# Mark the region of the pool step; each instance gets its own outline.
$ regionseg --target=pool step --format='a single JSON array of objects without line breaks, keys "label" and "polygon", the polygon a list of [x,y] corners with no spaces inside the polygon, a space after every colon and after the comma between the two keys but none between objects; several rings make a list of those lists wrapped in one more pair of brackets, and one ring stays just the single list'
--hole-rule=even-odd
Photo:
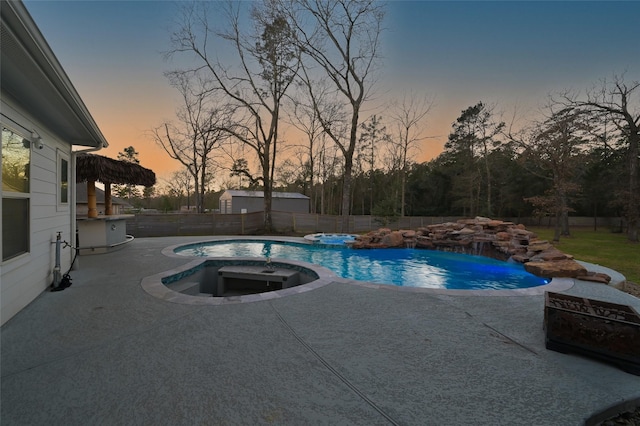
[{"label": "pool step", "polygon": [[172,290],[180,293],[191,294],[197,295],[199,292],[199,288],[200,282],[187,281],[189,282],[180,282],[166,286]]}]

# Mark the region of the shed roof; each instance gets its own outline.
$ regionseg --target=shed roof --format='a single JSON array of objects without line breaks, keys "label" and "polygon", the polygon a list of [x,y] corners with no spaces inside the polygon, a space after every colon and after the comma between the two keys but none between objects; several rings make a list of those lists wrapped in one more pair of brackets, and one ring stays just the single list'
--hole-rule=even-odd
[{"label": "shed roof", "polygon": [[[264,198],[264,191],[233,190],[228,190],[224,191],[233,197],[259,198]],[[300,193],[288,192],[280,192],[274,191],[272,194],[272,198],[300,199],[309,199],[309,197],[305,195]]]}]

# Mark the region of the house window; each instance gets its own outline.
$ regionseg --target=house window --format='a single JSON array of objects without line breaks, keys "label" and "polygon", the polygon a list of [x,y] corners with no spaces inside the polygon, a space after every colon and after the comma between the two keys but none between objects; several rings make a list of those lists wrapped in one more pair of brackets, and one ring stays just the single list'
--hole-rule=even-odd
[{"label": "house window", "polygon": [[4,261],[20,255],[29,252],[29,199],[23,199],[3,197],[2,202],[2,260]]},{"label": "house window", "polygon": [[2,261],[7,260],[25,253],[29,252],[30,226],[29,228],[30,179],[31,141],[10,129],[3,126],[2,133]]},{"label": "house window", "polygon": [[60,156],[58,161],[59,167],[59,204],[68,204],[69,200],[69,183],[68,179],[69,173],[69,163],[67,159],[61,156]]}]

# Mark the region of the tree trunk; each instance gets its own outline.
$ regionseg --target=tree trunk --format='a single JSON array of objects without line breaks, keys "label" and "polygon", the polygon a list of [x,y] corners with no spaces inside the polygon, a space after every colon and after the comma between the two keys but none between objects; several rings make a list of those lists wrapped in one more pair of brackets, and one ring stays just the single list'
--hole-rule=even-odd
[{"label": "tree trunk", "polygon": [[194,191],[195,205],[196,209],[194,210],[198,213],[201,213],[201,209],[200,190],[200,181],[198,176],[196,171],[196,173],[194,173]]},{"label": "tree trunk", "polygon": [[405,197],[406,177],[406,171],[403,167],[401,178],[401,214],[400,212],[401,217],[405,217],[405,204],[406,200]]},{"label": "tree trunk", "polygon": [[316,190],[314,185],[315,177],[315,164],[313,158],[313,154],[314,153],[310,152],[310,158],[309,162],[310,172],[310,188],[309,192],[310,196],[310,213],[316,213],[316,204],[315,206],[317,195]]},{"label": "tree trunk", "polygon": [[272,214],[272,183],[269,178],[268,164],[266,168],[267,172],[263,173],[264,183],[264,228],[265,232],[269,233],[273,231]]},{"label": "tree trunk", "polygon": [[561,213],[558,211],[555,216],[554,234],[553,241],[554,242],[558,242],[560,241],[561,229]]},{"label": "tree trunk", "polygon": [[201,159],[203,162],[201,170],[199,197],[199,202],[198,213],[205,213],[205,192],[206,192],[205,188],[206,170],[207,170],[206,165],[206,158]]},{"label": "tree trunk", "polygon": [[264,214],[265,228],[265,232],[271,233],[273,229],[272,216],[272,191],[270,187],[268,189],[265,185],[264,198],[264,203],[265,209]]},{"label": "tree trunk", "polygon": [[342,227],[341,232],[349,232],[349,217],[350,209],[349,211],[350,204],[352,180],[352,158],[345,158],[345,165],[343,185],[342,208]]},{"label": "tree trunk", "polygon": [[640,187],[638,169],[638,162],[640,139],[640,128],[637,126],[630,126],[629,147],[630,175],[628,213],[628,240],[635,243],[639,242],[638,228],[640,220],[639,216],[640,212],[639,197]]},{"label": "tree trunk", "polygon": [[485,148],[485,164],[487,183],[487,213],[488,217],[491,217],[493,213],[492,208],[492,202],[491,179],[491,174],[490,167],[488,159],[488,155]]},{"label": "tree trunk", "polygon": [[563,211],[561,217],[562,221],[561,226],[562,224],[562,236],[566,237],[570,236],[569,221],[568,211]]},{"label": "tree trunk", "polygon": [[559,222],[560,232],[562,236],[570,236],[568,213],[569,212],[567,194],[562,191],[559,195],[560,205],[559,212],[559,216],[560,222]]}]

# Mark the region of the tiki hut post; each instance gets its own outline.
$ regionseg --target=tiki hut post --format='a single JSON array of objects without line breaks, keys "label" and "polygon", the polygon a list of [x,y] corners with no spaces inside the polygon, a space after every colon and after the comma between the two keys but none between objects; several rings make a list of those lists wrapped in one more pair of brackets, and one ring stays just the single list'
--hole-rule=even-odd
[{"label": "tiki hut post", "polygon": [[88,208],[88,212],[87,216],[90,218],[96,218],[98,215],[97,209],[96,194],[95,181],[89,180],[91,181],[87,181],[87,190]]},{"label": "tiki hut post", "polygon": [[105,188],[104,193],[105,213],[103,214],[108,215],[112,215],[112,204],[111,189],[111,185],[108,181],[104,183]]}]

